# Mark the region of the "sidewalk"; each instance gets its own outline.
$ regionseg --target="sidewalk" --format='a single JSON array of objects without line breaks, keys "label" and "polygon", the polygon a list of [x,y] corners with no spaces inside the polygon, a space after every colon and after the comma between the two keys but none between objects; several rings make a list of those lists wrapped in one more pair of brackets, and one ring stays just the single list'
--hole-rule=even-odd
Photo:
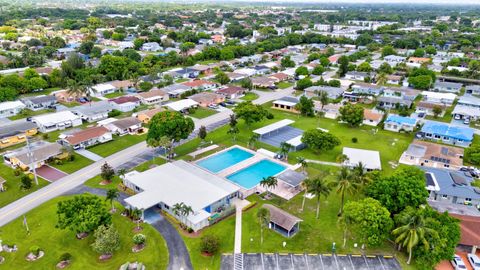
[{"label": "sidewalk", "polygon": [[242,214],[243,208],[247,206],[250,202],[246,200],[234,199],[233,204],[235,205],[236,209],[235,233],[234,252],[235,253],[241,253],[242,230]]}]

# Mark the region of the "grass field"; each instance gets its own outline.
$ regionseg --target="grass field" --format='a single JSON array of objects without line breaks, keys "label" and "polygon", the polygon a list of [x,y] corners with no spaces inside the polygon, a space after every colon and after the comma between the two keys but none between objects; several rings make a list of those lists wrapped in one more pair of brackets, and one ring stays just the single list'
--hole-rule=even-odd
[{"label": "grass field", "polygon": [[68,174],[70,174],[76,171],[93,163],[93,161],[87,158],[76,153],[73,153],[74,159],[73,161],[64,161],[64,163],[60,165],[59,164],[55,164],[55,162],[51,162],[49,165],[58,169]]},{"label": "grass field", "polygon": [[23,119],[24,118],[31,117],[43,114],[52,113],[56,111],[52,109],[46,109],[42,110],[34,111],[28,109],[24,109],[18,114],[14,116],[8,117],[8,119],[13,120]]},{"label": "grass field", "polygon": [[290,87],[294,85],[294,83],[283,81],[284,82],[279,82],[277,85],[278,88],[281,89],[285,89]]},{"label": "grass field", "polygon": [[242,100],[247,101],[252,101],[258,99],[258,95],[255,93],[251,92],[247,92],[243,97],[241,97]]},{"label": "grass field", "polygon": [[192,113],[188,115],[194,118],[200,119],[208,117],[217,113],[217,111],[207,108],[201,107],[199,107],[195,109],[193,113]]},{"label": "grass field", "polygon": [[[67,269],[117,269],[124,263],[138,261],[144,263],[148,269],[166,269],[168,262],[168,252],[165,241],[155,229],[147,224],[142,224],[143,229],[141,233],[147,236],[146,248],[137,254],[130,251],[133,246],[132,238],[134,234],[133,228],[137,225],[119,214],[119,209],[113,216],[113,223],[120,234],[121,247],[110,260],[103,262],[98,261],[99,254],[95,253],[90,246],[94,240],[92,234],[83,240],[77,240],[74,233],[68,230],[62,230],[55,228],[57,220],[56,213],[56,203],[69,197],[60,197],[49,201],[26,214],[30,234],[26,233],[23,224],[23,217],[17,219],[1,228],[0,236],[4,244],[17,245],[18,251],[14,253],[2,253],[6,260],[3,265],[7,269],[54,269],[62,253],[68,252],[73,256],[71,265]],[[39,246],[45,253],[44,257],[34,262],[27,262],[24,257],[29,252],[29,248],[34,245]]]},{"label": "grass field", "polygon": [[119,97],[125,95],[123,92],[116,92],[112,93],[104,95],[105,98],[111,99]]},{"label": "grass field", "polygon": [[129,135],[119,136],[113,135],[113,141],[108,142],[101,144],[88,148],[88,150],[102,157],[106,157],[122,150],[140,142],[145,141],[146,137],[146,133],[141,135]]}]

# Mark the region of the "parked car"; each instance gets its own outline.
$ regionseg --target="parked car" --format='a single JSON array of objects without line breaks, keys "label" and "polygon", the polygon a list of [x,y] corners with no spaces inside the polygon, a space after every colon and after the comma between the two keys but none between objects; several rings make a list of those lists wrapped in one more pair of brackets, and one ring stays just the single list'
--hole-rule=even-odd
[{"label": "parked car", "polygon": [[454,117],[455,120],[461,120],[461,119],[460,115],[456,114]]},{"label": "parked car", "polygon": [[420,118],[425,118],[426,114],[422,112],[423,113],[418,113],[417,117]]},{"label": "parked car", "polygon": [[480,258],[474,254],[470,254],[470,252],[467,256],[470,264],[474,270],[480,270]]},{"label": "parked car", "polygon": [[469,118],[465,118],[464,123],[464,124],[469,125],[470,123],[470,119]]},{"label": "parked car", "polygon": [[467,268],[461,257],[457,255],[454,255],[454,257],[452,261],[451,259],[451,263],[455,270],[462,270],[467,269]]}]

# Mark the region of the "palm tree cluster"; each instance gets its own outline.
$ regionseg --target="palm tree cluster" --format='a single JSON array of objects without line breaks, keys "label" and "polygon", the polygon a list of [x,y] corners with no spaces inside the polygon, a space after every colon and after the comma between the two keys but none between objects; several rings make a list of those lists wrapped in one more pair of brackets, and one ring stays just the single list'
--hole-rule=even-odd
[{"label": "palm tree cluster", "polygon": [[186,223],[186,217],[190,216],[189,215],[194,213],[193,209],[189,206],[182,202],[181,203],[177,203],[173,205],[172,211],[174,215],[175,215],[181,219],[182,227],[186,228],[184,227],[186,227],[185,221]]},{"label": "palm tree cluster", "polygon": [[270,197],[270,190],[274,188],[278,185],[278,181],[276,177],[272,176],[270,176],[266,178],[265,177],[260,181],[260,185],[266,189],[267,191],[267,197]]}]

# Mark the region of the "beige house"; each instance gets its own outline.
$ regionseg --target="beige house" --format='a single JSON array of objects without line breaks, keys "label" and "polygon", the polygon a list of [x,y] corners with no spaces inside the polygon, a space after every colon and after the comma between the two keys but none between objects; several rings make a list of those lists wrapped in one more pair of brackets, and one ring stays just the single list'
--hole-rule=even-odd
[{"label": "beige house", "polygon": [[222,95],[210,92],[202,92],[197,94],[196,94],[189,97],[189,99],[193,100],[198,103],[199,106],[206,107],[213,105],[216,105],[220,103],[225,101],[225,97]]},{"label": "beige house", "polygon": [[139,98],[142,104],[151,105],[161,104],[164,102],[169,100],[169,95],[165,91],[158,89],[153,89],[149,91],[141,93],[138,94],[138,98]]},{"label": "beige house", "polygon": [[414,140],[402,155],[399,162],[403,164],[438,168],[455,169],[457,170],[463,167],[463,161],[464,149],[459,147],[448,146],[420,140]]},{"label": "beige house", "polygon": [[147,110],[139,112],[138,112],[136,116],[138,120],[145,124],[148,124],[153,116],[158,113],[166,110],[162,108],[157,108],[155,109]]}]

